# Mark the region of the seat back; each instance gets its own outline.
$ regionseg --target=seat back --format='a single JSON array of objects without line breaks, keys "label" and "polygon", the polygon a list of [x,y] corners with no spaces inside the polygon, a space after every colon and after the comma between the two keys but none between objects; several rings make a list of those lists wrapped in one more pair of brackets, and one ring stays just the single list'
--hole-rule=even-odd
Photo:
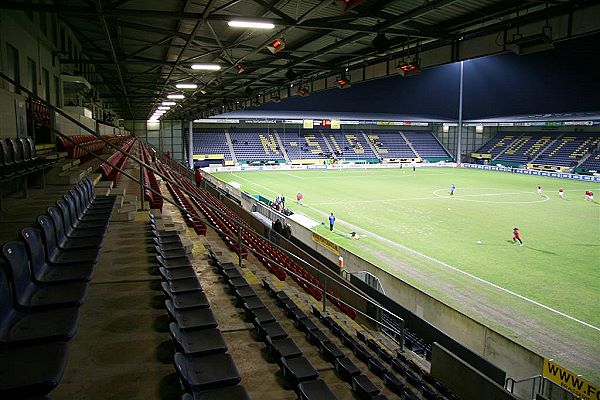
[{"label": "seat back", "polygon": [[3,256],[8,262],[9,271],[12,279],[14,293],[14,297],[17,303],[20,303],[19,299],[26,295],[33,280],[29,263],[29,260],[25,245],[23,243],[15,241],[7,241],[2,247],[2,252]]},{"label": "seat back", "polygon": [[53,222],[54,230],[56,237],[57,243],[63,243],[67,238],[64,229],[64,224],[63,220],[62,215],[56,207],[48,207],[47,210],[48,215],[50,216]]},{"label": "seat back", "polygon": [[69,206],[65,200],[61,199],[56,202],[56,203],[59,209],[62,214],[63,218],[65,232],[69,232],[74,226],[72,215]]},{"label": "seat back", "polygon": [[83,212],[80,206],[79,202],[77,198],[72,191],[68,191],[70,192],[65,196],[65,198],[71,209],[71,211],[74,211],[74,217],[77,219],[83,215]]},{"label": "seat back", "polygon": [[8,140],[4,140],[0,139],[0,146],[2,149],[3,156],[4,160],[4,165],[9,166],[14,164],[14,152],[12,148],[7,141]]},{"label": "seat back", "polygon": [[71,194],[79,209],[83,213],[87,208],[89,206],[86,201],[84,196],[82,196],[81,192],[76,189],[70,191]]},{"label": "seat back", "polygon": [[72,197],[69,192],[69,194],[63,196],[63,197],[66,202],[68,206],[68,209],[71,215],[71,222],[74,227],[77,223],[78,219],[81,214],[80,214]]},{"label": "seat back", "polygon": [[46,259],[51,260],[52,256],[58,249],[56,238],[54,231],[54,225],[51,218],[46,215],[40,215],[37,219],[38,223],[42,229],[42,237],[45,245],[46,253]]},{"label": "seat back", "polygon": [[29,146],[29,144],[26,138],[19,138],[17,139],[18,143],[17,143],[20,148],[22,152],[24,161],[26,162],[30,162],[32,161],[31,154],[31,150]]},{"label": "seat back", "polygon": [[29,137],[25,138],[25,139],[29,148],[29,152],[32,159],[36,159],[37,157],[35,145],[33,138]]},{"label": "seat back", "polygon": [[14,161],[16,164],[20,164],[24,162],[23,153],[23,151],[21,147],[17,138],[9,138],[5,140],[7,140],[14,153]]},{"label": "seat back", "polygon": [[28,252],[30,260],[30,264],[33,276],[38,276],[38,275],[46,264],[45,246],[44,246],[40,230],[32,227],[27,227],[22,229],[21,234],[25,242]]},{"label": "seat back", "polygon": [[5,268],[0,268],[0,338],[5,337],[4,331],[10,328],[7,323],[6,325],[4,322],[11,312],[14,310],[13,305],[13,295],[12,290],[9,283],[9,279],[4,269]]},{"label": "seat back", "polygon": [[77,193],[78,193],[82,203],[86,208],[90,206],[91,204],[91,200],[88,195],[84,187],[84,184],[78,184],[75,189]]}]

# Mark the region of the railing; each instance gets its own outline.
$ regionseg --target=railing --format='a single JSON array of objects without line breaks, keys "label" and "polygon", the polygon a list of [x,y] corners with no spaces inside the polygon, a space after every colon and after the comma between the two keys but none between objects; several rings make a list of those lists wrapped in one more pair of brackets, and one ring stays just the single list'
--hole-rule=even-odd
[{"label": "railing", "polygon": [[[224,231],[214,224],[208,223],[216,232],[238,242],[240,264],[242,259],[241,254],[244,249],[258,256],[265,258],[270,262],[280,267],[288,274],[296,277],[306,285],[323,291],[323,310],[325,310],[327,298],[331,301],[344,306],[384,329],[392,331],[403,336],[403,332],[399,331],[393,326],[388,325],[368,315],[363,311],[334,295],[327,290],[329,284],[334,283],[347,292],[360,298],[372,307],[393,315],[394,314],[352,287],[338,275],[329,275],[299,257],[259,234],[248,226],[236,220],[231,220],[236,226],[236,237]],[[118,166],[108,162],[54,128],[48,127],[54,134],[67,141],[96,159],[110,166],[123,175],[140,185],[140,194],[142,200],[146,190],[158,196],[184,213],[189,212],[185,208],[160,193],[151,187],[144,184],[143,170],[142,166],[146,168],[193,199],[207,207],[222,218],[232,218],[227,213],[211,204],[188,188],[121,147],[115,145],[53,105],[40,98],[1,72],[0,77],[18,88],[32,99],[41,103],[53,111],[61,115],[77,126],[105,143],[109,148],[113,148],[135,162],[140,166],[140,175],[139,179],[126,172]],[[258,235],[306,270],[310,271],[310,275],[321,277],[322,288],[281,264],[276,260],[242,243],[242,234],[246,230]],[[191,175],[189,169],[176,161],[171,159],[164,164],[173,171],[181,171],[181,175],[189,179]],[[394,315],[399,321],[403,319]]]},{"label": "railing", "polygon": [[[536,394],[542,393],[543,385],[544,380],[542,376],[538,374],[533,376],[517,379],[510,377],[506,379],[505,387],[509,392],[513,393],[516,385],[531,385],[530,398],[528,399],[535,400]],[[520,392],[522,393],[525,391],[521,389]]]}]

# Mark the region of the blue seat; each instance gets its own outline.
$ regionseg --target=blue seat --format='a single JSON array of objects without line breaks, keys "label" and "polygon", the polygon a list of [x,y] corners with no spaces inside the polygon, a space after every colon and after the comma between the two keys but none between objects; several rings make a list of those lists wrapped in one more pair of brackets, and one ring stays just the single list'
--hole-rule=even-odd
[{"label": "blue seat", "polygon": [[51,218],[45,215],[40,215],[37,219],[38,224],[40,225],[46,252],[46,259],[53,264],[70,265],[74,265],[88,263],[95,264],[98,258],[99,252],[97,249],[71,250],[64,250],[59,248],[56,241],[56,237],[54,231],[54,224]]},{"label": "blue seat", "polygon": [[71,222],[73,226],[78,228],[85,229],[105,229],[108,222],[108,220],[103,218],[101,219],[88,218],[81,215],[71,195],[68,194],[63,196],[63,199],[66,203],[71,216]]},{"label": "blue seat", "polygon": [[90,222],[95,222],[99,224],[106,224],[110,218],[111,214],[111,210],[91,210],[84,208],[81,202],[81,199],[76,191],[71,190],[65,195],[67,202],[71,201],[75,209],[77,218],[81,221]]},{"label": "blue seat", "polygon": [[92,278],[94,271],[94,266],[91,264],[85,264],[69,266],[53,266],[47,263],[45,259],[45,250],[40,232],[37,228],[27,227],[21,231],[21,235],[25,242],[28,251],[33,280],[38,283],[49,284],[71,282],[89,282]]},{"label": "blue seat", "polygon": [[379,395],[380,390],[366,375],[360,374],[352,377],[352,388],[357,394],[360,399],[369,400],[375,396]]},{"label": "blue seat", "polygon": [[302,382],[298,384],[298,398],[301,400],[336,400],[337,398],[335,395],[324,381],[320,379],[317,379],[312,381]]},{"label": "blue seat", "polygon": [[182,331],[176,322],[169,323],[170,334],[177,351],[181,352],[188,356],[199,356],[208,354],[225,353],[228,348],[220,331],[215,328],[206,329],[199,331]]},{"label": "blue seat", "polygon": [[0,347],[11,348],[17,346],[28,345],[70,340],[75,334],[79,319],[79,312],[77,307],[65,308],[54,310],[25,313],[15,309],[13,299],[12,291],[3,268],[0,268]]},{"label": "blue seat", "polygon": [[280,363],[280,367],[285,378],[295,387],[301,382],[318,379],[319,375],[310,362],[305,357],[301,356],[302,357],[290,358],[281,358]]},{"label": "blue seat", "polygon": [[67,343],[62,342],[0,350],[0,398],[7,399],[28,399],[39,398],[47,394],[57,386],[63,375],[67,361]]},{"label": "blue seat", "polygon": [[166,298],[171,300],[176,311],[177,310],[181,310],[201,308],[209,308],[210,306],[209,302],[205,294],[201,290],[196,290],[189,292],[178,293],[174,293],[171,291],[169,283],[165,282],[161,282],[161,287]]},{"label": "blue seat", "polygon": [[2,247],[2,255],[7,261],[5,268],[8,270],[12,283],[15,307],[26,312],[80,306],[83,302],[87,292],[87,284],[84,282],[73,282],[50,285],[42,284],[36,284],[33,280],[28,256],[24,243],[13,241],[8,241]]},{"label": "blue seat", "polygon": [[72,238],[92,238],[103,237],[106,231],[104,226],[98,228],[80,227],[76,224],[69,206],[65,200],[61,199],[56,202],[57,207],[61,213],[64,226],[64,231],[67,237]]},{"label": "blue seat", "polygon": [[384,376],[383,380],[386,387],[388,387],[391,391],[401,397],[405,384],[391,372],[387,372]]},{"label": "blue seat", "polygon": [[335,359],[335,363],[334,365],[335,369],[338,373],[340,375],[341,379],[348,382],[352,382],[352,377],[357,376],[361,374],[361,370],[353,363],[351,359],[345,356],[342,356]]},{"label": "blue seat", "polygon": [[291,338],[287,337],[287,338],[276,339],[266,336],[266,344],[270,354],[272,355],[275,360],[279,360],[282,358],[293,358],[302,356],[302,352]]},{"label": "blue seat", "polygon": [[47,207],[47,214],[51,217],[53,224],[57,245],[60,249],[67,250],[74,250],[99,249],[103,240],[103,236],[91,238],[68,238],[64,230],[64,223],[62,215],[56,207]]}]

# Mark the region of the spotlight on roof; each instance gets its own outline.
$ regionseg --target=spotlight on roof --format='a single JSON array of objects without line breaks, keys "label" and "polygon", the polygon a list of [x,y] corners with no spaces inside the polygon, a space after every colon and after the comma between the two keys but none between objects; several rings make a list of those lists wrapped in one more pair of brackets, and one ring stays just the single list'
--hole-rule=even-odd
[{"label": "spotlight on roof", "polygon": [[298,95],[304,97],[309,95],[310,93],[307,87],[302,86],[300,87],[299,87],[297,91]]},{"label": "spotlight on roof", "polygon": [[344,75],[339,76],[336,81],[339,88],[342,89],[346,89],[351,87],[351,85],[350,78]]},{"label": "spotlight on roof", "polygon": [[238,74],[244,73],[246,70],[244,65],[239,63],[234,66],[234,67],[237,71]]},{"label": "spotlight on roof", "polygon": [[540,52],[554,48],[551,37],[545,32],[542,33],[524,37],[520,34],[514,34],[512,40],[506,42],[506,47],[514,53],[518,55],[525,55]]},{"label": "spotlight on roof", "polygon": [[159,110],[168,110],[172,107],[166,106],[160,106],[156,108]]},{"label": "spotlight on roof", "polygon": [[385,35],[385,33],[378,33],[371,43],[374,48],[376,49],[377,53],[384,53],[388,50],[389,50],[390,45],[389,41]]},{"label": "spotlight on roof", "polygon": [[176,105],[176,102],[172,101],[163,101],[161,104],[164,106],[172,106]]},{"label": "spotlight on roof", "polygon": [[193,64],[192,66],[191,64],[191,69],[196,70],[205,70],[216,71],[221,69],[221,66],[217,64]]},{"label": "spotlight on roof", "polygon": [[365,1],[363,0],[336,0],[336,2],[341,10],[345,12],[346,11],[350,10],[355,7],[363,3]]},{"label": "spotlight on roof", "polygon": [[290,68],[286,71],[285,76],[289,81],[292,81],[296,79],[297,78],[297,74],[295,72],[292,68]]},{"label": "spotlight on roof", "polygon": [[272,23],[266,22],[248,21],[236,20],[232,20],[228,22],[229,27],[239,28],[243,28],[266,29],[272,29],[276,26]]},{"label": "spotlight on roof", "polygon": [[201,94],[206,95],[207,91],[203,89],[200,89]]},{"label": "spotlight on roof", "polygon": [[275,54],[279,52],[285,48],[285,40],[281,37],[280,37],[271,42],[270,44],[265,47],[274,54]]},{"label": "spotlight on roof", "polygon": [[178,83],[180,84],[176,84],[176,88],[181,89],[195,89],[199,86],[197,84],[185,83]]},{"label": "spotlight on roof", "polygon": [[166,98],[171,99],[183,99],[186,97],[182,94],[170,94],[166,96],[168,97]]},{"label": "spotlight on roof", "polygon": [[418,63],[419,62],[412,60],[414,61],[402,61],[397,65],[397,69],[401,76],[406,77],[416,75],[420,73],[420,67]]}]

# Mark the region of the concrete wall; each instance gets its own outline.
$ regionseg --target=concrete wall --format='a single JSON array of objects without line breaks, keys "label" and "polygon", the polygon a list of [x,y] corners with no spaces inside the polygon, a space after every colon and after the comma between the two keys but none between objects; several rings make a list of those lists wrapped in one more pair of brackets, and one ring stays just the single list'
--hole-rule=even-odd
[{"label": "concrete wall", "polygon": [[520,398],[508,392],[501,386],[486,377],[446,349],[435,342],[432,347],[431,375],[446,386],[462,400],[519,400]]},{"label": "concrete wall", "polygon": [[183,121],[179,120],[167,120],[150,123],[145,120],[125,120],[124,127],[132,134],[153,146],[161,153],[169,152],[172,158],[179,161],[183,161],[185,153],[183,134],[184,136]]}]

